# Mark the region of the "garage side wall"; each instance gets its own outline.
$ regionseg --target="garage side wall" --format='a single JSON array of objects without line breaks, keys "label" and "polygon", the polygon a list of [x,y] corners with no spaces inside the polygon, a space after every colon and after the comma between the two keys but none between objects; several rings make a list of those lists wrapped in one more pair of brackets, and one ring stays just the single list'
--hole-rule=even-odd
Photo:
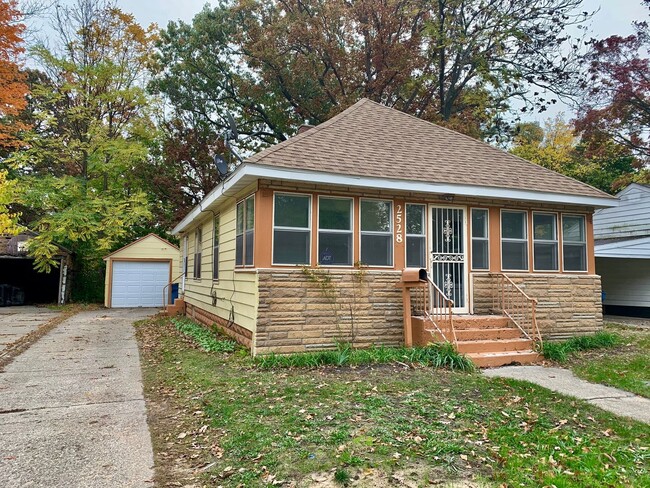
[{"label": "garage side wall", "polygon": [[[219,219],[219,250],[217,258],[219,263],[218,280],[213,280],[213,249],[215,224],[212,212],[208,211],[203,213],[200,220],[181,237],[181,254],[184,236],[188,235],[188,263],[184,294],[188,315],[204,323],[217,324],[228,334],[250,347],[252,336],[256,326],[258,299],[258,278],[257,271],[253,269],[235,270],[236,204],[236,200],[232,200],[227,204],[213,211]],[[195,247],[196,231],[199,225],[202,229],[201,250],[201,266],[200,279],[194,276]],[[241,196],[249,195],[253,188],[248,192],[244,192]]]}]

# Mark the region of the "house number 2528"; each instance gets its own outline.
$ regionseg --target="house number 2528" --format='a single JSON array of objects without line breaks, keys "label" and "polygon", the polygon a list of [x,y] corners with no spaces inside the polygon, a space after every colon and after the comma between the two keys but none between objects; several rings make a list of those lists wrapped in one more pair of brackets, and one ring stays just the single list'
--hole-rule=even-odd
[{"label": "house number 2528", "polygon": [[395,238],[397,243],[403,243],[403,228],[402,224],[403,220],[403,212],[402,205],[398,204],[396,212],[396,234]]}]

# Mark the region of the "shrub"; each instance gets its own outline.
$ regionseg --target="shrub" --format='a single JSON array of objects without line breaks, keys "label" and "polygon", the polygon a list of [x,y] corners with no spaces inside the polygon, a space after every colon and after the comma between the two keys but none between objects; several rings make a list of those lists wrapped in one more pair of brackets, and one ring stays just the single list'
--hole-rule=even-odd
[{"label": "shrub", "polygon": [[285,368],[314,368],[329,365],[337,366],[400,363],[413,363],[436,368],[445,368],[453,370],[471,371],[475,369],[471,360],[457,352],[450,343],[432,344],[425,347],[416,347],[410,348],[400,347],[394,348],[382,346],[375,346],[365,349],[353,349],[349,343],[342,343],[337,345],[336,350],[284,355],[271,354],[256,357],[254,361],[257,367],[262,369]]},{"label": "shrub", "polygon": [[613,347],[621,342],[621,338],[618,334],[602,331],[592,335],[582,336],[577,336],[565,341],[557,342],[545,342],[542,349],[542,352],[545,358],[553,361],[562,362],[566,361],[570,355],[578,351]]},{"label": "shrub", "polygon": [[174,318],[170,320],[180,332],[191,338],[204,350],[208,352],[233,352],[236,347],[236,342],[231,340],[223,339],[219,339],[215,333],[205,328],[193,321],[187,318]]}]

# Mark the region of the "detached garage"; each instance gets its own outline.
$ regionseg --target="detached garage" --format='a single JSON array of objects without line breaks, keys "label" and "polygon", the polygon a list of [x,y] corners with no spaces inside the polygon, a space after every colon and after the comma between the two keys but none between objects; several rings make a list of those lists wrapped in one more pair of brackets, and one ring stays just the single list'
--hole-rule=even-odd
[{"label": "detached garage", "polygon": [[152,233],[127,245],[105,257],[106,265],[105,292],[105,306],[109,308],[140,307],[164,307],[166,301],[163,295],[166,286],[176,278],[173,274],[175,270],[179,270],[180,253],[178,248],[164,239]]}]

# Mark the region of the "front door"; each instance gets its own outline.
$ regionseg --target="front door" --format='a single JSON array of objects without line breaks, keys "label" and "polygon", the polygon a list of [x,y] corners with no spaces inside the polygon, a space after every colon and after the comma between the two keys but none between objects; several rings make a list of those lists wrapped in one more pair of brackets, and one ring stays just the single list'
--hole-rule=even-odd
[{"label": "front door", "polygon": [[468,277],[466,243],[467,227],[466,208],[462,207],[438,206],[430,206],[431,221],[430,244],[430,260],[431,278],[436,284],[454,303],[454,313],[468,313],[468,298],[467,287]]}]

